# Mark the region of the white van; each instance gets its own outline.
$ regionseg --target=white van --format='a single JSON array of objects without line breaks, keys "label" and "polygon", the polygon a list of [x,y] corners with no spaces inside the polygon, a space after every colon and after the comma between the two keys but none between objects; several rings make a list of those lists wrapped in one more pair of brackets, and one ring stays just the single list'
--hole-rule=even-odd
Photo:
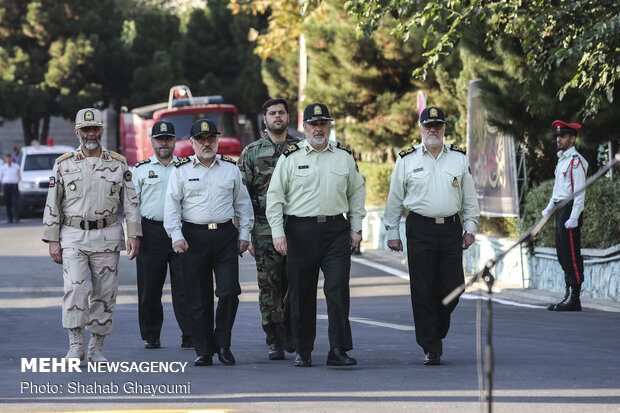
[{"label": "white van", "polygon": [[67,152],[73,152],[76,148],[66,145],[57,145],[53,146],[25,146],[21,148],[18,159],[18,163],[21,171],[21,180],[19,184],[21,211],[24,217],[32,210],[42,210],[45,206],[49,185],[49,179],[52,173],[53,166],[57,158]]}]

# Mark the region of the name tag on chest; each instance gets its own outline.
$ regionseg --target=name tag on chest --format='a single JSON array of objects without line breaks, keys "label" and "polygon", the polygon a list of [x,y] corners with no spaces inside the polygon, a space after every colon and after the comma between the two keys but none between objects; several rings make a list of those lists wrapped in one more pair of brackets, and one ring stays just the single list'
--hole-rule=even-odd
[{"label": "name tag on chest", "polygon": [[299,168],[297,169],[309,169],[309,165],[301,165],[297,167]]},{"label": "name tag on chest", "polygon": [[199,181],[199,178],[190,178],[189,180],[190,182],[195,181]]}]

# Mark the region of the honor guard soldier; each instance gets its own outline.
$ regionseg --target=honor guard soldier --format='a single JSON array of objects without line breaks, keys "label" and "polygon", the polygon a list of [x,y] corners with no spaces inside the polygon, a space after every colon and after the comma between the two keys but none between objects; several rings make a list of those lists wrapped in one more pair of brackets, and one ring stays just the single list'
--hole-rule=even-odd
[{"label": "honor guard soldier", "polygon": [[[436,107],[428,107],[420,114],[420,129],[423,143],[400,151],[393,171],[384,218],[388,239],[387,245],[391,250],[403,251],[399,228],[403,207],[409,211],[406,222],[407,251],[412,305],[417,343],[422,347],[425,353],[424,365],[439,365],[442,352],[442,340],[448,333],[451,312],[455,309],[458,300],[454,300],[449,306],[443,306],[441,300],[464,281],[462,251],[474,243],[477,223],[480,213],[470,167],[465,152],[452,145],[444,144],[445,120],[443,111]],[[463,211],[463,226],[459,217],[459,211]]]},{"label": "honor guard soldier", "polygon": [[143,235],[141,239],[141,250],[136,260],[137,269],[138,307],[140,332],[146,349],[160,348],[160,334],[164,317],[162,303],[162,292],[169,267],[173,310],[182,334],[181,348],[192,348],[191,327],[183,285],[181,256],[173,251],[171,241],[163,227],[165,195],[169,176],[178,158],[173,155],[175,147],[175,132],[173,123],[165,121],[157,121],[152,128],[151,140],[154,155],[136,164],[133,173],[133,180],[139,200]]},{"label": "honor guard soldier", "polygon": [[297,353],[294,365],[300,367],[312,366],[311,354],[316,334],[316,306],[319,269],[324,272],[324,289],[327,305],[330,349],[326,365],[343,366],[354,365],[358,362],[345,352],[352,349],[352,340],[349,319],[349,282],[351,258],[351,249],[361,241],[361,227],[364,216],[365,184],[349,149],[329,140],[331,119],[327,107],[319,102],[307,106],[304,111],[305,140],[288,148],[280,158],[275,168],[267,194],[267,218],[272,230],[273,243],[276,251],[287,256],[287,270],[291,311],[292,331]]},{"label": "honor guard soldier", "polygon": [[[247,250],[254,219],[250,199],[246,188],[243,184],[241,174],[233,159],[217,155],[219,130],[213,120],[199,119],[191,126],[190,139],[195,154],[177,161],[169,179],[164,208],[164,227],[172,240],[172,247],[178,253],[183,255],[183,276],[192,329],[192,338],[197,358],[194,364],[198,366],[212,365],[212,356],[217,352],[220,362],[227,366],[236,362],[230,350],[232,329],[239,302],[238,296],[240,292],[238,258]],[[215,277],[218,301],[214,327],[213,272]],[[240,228],[235,228],[232,219],[238,217]]]},{"label": "honor guard soldier", "polygon": [[113,331],[113,313],[116,303],[118,280],[117,274],[120,251],[125,249],[123,228],[118,218],[119,208],[123,210],[128,234],[127,251],[130,260],[138,255],[139,245],[138,236],[142,235],[137,197],[135,192],[131,174],[124,157],[103,147],[101,143],[103,124],[101,112],[93,108],[79,110],[76,116],[75,132],[81,146],[75,151],[67,153],[56,159],[50,181],[43,221],[44,226],[43,241],[49,243],[49,253],[53,261],[63,265],[64,293],[62,307],[62,324],[69,332],[70,348],[65,358],[82,360],[84,356],[83,328],[91,333],[88,349],[87,360],[94,362],[108,362],[102,353],[104,337]]},{"label": "honor guard soldier", "polygon": [[288,103],[283,99],[275,98],[264,102],[263,113],[267,132],[265,136],[244,148],[238,163],[254,209],[255,222],[252,232],[252,241],[251,245],[256,262],[259,291],[259,303],[263,328],[266,333],[266,341],[269,346],[269,360],[280,360],[285,358],[284,350],[293,352],[295,348],[291,345],[290,314],[290,307],[287,292],[286,265],[285,258],[275,250],[272,241],[272,233],[266,217],[266,194],[276,163],[285,149],[301,140],[287,133],[289,120]]},{"label": "honor guard soldier", "polygon": [[[577,195],[572,201],[557,211],[555,215],[555,241],[558,260],[564,272],[565,284],[565,298],[558,303],[547,306],[549,311],[581,311],[580,296],[581,286],[584,280],[583,265],[583,258],[580,251],[581,229],[583,222],[582,212],[585,204],[585,190]],[[582,155],[578,153],[574,145],[577,136],[577,132],[582,126],[577,123],[567,123],[560,120],[552,122],[553,131],[559,151],[556,153],[559,159],[555,171],[555,181],[552,195],[548,205],[542,212],[544,216],[548,215],[554,206],[584,187],[587,173],[588,163]]]}]

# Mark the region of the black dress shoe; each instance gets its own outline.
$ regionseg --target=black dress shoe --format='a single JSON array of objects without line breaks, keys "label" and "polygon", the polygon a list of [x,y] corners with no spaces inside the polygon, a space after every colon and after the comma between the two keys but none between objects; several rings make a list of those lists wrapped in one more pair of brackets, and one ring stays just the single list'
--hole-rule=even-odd
[{"label": "black dress shoe", "polygon": [[189,349],[193,348],[192,336],[182,336],[182,340],[181,347],[185,349]]},{"label": "black dress shoe", "polygon": [[435,352],[429,352],[425,354],[424,365],[440,365],[441,363],[439,354]]},{"label": "black dress shoe", "polygon": [[303,354],[297,353],[297,355],[295,359],[294,364],[296,367],[311,367],[312,365],[311,355],[309,353],[307,354]]},{"label": "black dress shoe", "polygon": [[144,346],[145,349],[156,349],[161,347],[160,340],[158,339],[154,340],[149,340],[145,341]]},{"label": "black dress shoe", "polygon": [[327,365],[330,366],[352,366],[357,364],[356,359],[348,356],[344,350],[340,348],[335,348],[328,352]]},{"label": "black dress shoe", "polygon": [[225,365],[234,365],[235,363],[235,359],[233,355],[228,347],[220,347],[218,351],[218,358],[221,363]]},{"label": "black dress shoe", "polygon": [[194,364],[196,366],[210,366],[213,364],[212,357],[210,356],[198,356],[195,361]]}]

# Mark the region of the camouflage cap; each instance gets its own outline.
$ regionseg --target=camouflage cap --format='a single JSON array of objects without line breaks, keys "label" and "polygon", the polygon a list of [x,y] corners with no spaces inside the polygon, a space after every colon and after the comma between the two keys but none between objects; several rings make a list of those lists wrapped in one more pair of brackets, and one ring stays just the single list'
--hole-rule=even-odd
[{"label": "camouflage cap", "polygon": [[326,105],[321,103],[312,103],[307,106],[304,110],[304,123],[308,122],[312,122],[320,120],[327,120],[331,121],[333,120],[330,116],[328,109]]},{"label": "camouflage cap", "polygon": [[190,138],[204,134],[220,134],[214,121],[207,119],[199,119],[193,123],[191,129],[190,134]]},{"label": "camouflage cap", "polygon": [[104,126],[101,112],[97,109],[93,108],[86,108],[78,111],[75,120],[75,130],[86,127],[93,126],[97,126],[102,127]]},{"label": "camouflage cap", "polygon": [[171,137],[175,137],[175,131],[173,123],[166,121],[158,121],[153,125],[152,130],[151,138]]}]

